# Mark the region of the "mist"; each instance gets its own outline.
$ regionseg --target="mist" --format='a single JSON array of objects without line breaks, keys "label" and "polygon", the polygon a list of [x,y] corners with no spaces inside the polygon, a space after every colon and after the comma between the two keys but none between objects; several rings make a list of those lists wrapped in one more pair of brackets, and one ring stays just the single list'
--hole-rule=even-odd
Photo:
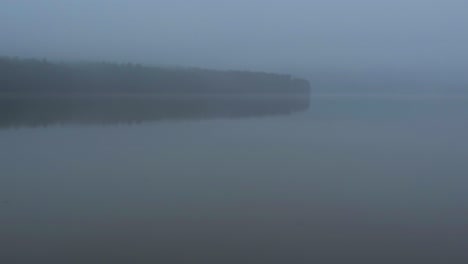
[{"label": "mist", "polygon": [[173,122],[169,120],[137,124],[97,125],[60,125],[32,128],[0,129],[0,192],[2,216],[0,222],[1,260],[5,263],[156,263],[286,263],[346,263],[353,260],[362,263],[439,263],[441,259],[454,263],[466,263],[467,230],[466,225],[467,143],[468,125],[461,121],[467,116],[466,98],[402,97],[318,96],[313,98],[309,111],[286,116],[254,117],[239,119],[213,119]]},{"label": "mist", "polygon": [[0,54],[25,57],[49,58],[59,60],[98,60],[165,65],[179,65],[221,69],[239,69],[313,74],[314,70],[390,70],[463,71],[468,65],[468,38],[465,27],[468,22],[464,10],[468,9],[468,2],[459,0],[437,1],[410,0],[380,1],[363,0],[353,1],[307,1],[303,0],[285,1],[252,0],[226,1],[203,0],[193,1],[150,1],[146,0],[128,1],[123,0],[109,1],[100,0],[66,1],[49,0],[29,2],[7,0],[0,3]]},{"label": "mist", "polygon": [[189,0],[82,0],[78,1],[50,0],[32,1],[0,0],[0,263],[70,263],[83,264],[106,263],[308,263],[468,264],[467,200],[468,172],[468,33],[468,0],[354,0],[288,0]]}]

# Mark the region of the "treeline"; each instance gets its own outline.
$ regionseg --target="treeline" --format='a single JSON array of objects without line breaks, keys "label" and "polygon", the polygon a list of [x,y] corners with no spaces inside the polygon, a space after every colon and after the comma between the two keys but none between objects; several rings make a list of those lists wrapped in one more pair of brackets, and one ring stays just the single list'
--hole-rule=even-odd
[{"label": "treeline", "polygon": [[0,93],[7,94],[130,94],[150,93],[155,94],[191,94],[195,93],[228,94],[234,93],[245,94],[283,93],[304,94],[309,94],[309,84],[306,80],[294,78],[289,75],[242,71],[223,71],[187,68],[152,67],[135,64],[122,64],[102,62],[96,63],[58,63],[35,59],[23,59],[0,57]]}]

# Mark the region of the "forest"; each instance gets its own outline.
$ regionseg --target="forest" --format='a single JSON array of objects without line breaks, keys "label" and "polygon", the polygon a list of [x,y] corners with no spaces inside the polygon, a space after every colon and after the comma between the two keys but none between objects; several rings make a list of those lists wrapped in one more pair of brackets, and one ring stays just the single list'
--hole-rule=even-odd
[{"label": "forest", "polygon": [[309,85],[307,81],[294,78],[288,75],[241,71],[223,71],[183,68],[147,67],[135,64],[97,63],[55,63],[44,60],[30,59],[0,58],[0,128],[28,126],[45,126],[53,124],[74,123],[86,124],[91,123],[135,123],[171,119],[194,119],[243,117],[287,114],[307,109],[309,105]]},{"label": "forest", "polygon": [[306,80],[294,78],[290,75],[243,71],[224,71],[193,68],[144,66],[130,63],[88,62],[67,63],[63,62],[50,62],[46,60],[32,59],[24,59],[0,57],[0,93],[7,94],[133,94],[151,93],[156,94],[191,94],[195,93],[224,94],[238,93],[243,94],[286,93],[305,94],[309,92],[309,84]]}]

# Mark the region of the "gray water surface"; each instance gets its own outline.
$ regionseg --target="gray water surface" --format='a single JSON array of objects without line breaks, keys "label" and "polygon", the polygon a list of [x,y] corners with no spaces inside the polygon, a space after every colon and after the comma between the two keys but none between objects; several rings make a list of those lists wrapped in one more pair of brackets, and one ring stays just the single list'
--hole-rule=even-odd
[{"label": "gray water surface", "polygon": [[56,125],[38,128],[11,128],[0,130],[0,263],[447,263],[468,263],[468,97],[410,96],[314,96],[307,112],[281,116],[224,119],[146,122],[136,125]]}]

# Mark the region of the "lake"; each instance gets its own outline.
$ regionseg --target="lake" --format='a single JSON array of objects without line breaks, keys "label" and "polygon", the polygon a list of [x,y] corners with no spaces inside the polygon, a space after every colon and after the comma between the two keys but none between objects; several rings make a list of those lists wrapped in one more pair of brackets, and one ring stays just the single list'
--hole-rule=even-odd
[{"label": "lake", "polygon": [[115,123],[85,125],[76,123],[44,125],[40,127],[5,126],[0,131],[0,263],[405,263],[468,263],[468,97],[456,96],[314,95],[306,111],[275,115],[146,121],[137,124]]}]

